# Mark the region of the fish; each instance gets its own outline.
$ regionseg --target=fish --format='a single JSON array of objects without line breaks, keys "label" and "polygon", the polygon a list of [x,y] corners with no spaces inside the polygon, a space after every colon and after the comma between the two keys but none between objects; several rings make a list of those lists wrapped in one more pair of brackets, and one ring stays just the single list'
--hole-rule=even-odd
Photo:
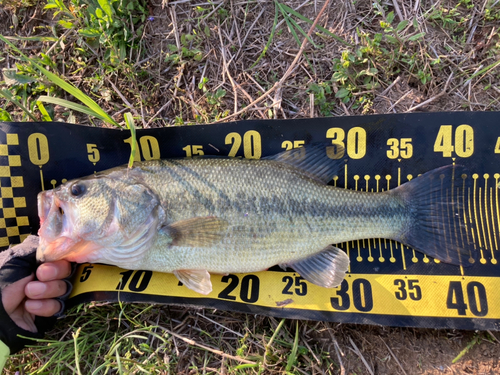
[{"label": "fish", "polygon": [[449,165],[427,172],[393,189],[379,192],[355,191],[327,184],[345,165],[334,146],[312,144],[259,159],[248,159],[221,157],[181,158],[135,162],[132,168],[121,166],[70,181],[38,195],[39,233],[40,240],[36,255],[39,262],[62,260],[80,263],[103,263],[133,270],[148,270],[174,274],[186,287],[206,296],[212,291],[211,274],[243,273],[264,271],[276,265],[291,268],[309,282],[325,288],[339,287],[348,272],[349,256],[335,244],[356,240],[382,238],[394,240],[446,263],[468,267],[475,262],[475,244],[468,228],[467,208],[468,170],[462,165]]}]

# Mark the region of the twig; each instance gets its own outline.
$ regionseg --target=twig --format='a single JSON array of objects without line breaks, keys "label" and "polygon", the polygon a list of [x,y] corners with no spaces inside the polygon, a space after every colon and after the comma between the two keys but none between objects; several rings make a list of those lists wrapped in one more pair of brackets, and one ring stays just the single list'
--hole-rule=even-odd
[{"label": "twig", "polygon": [[345,375],[346,373],[342,360],[341,355],[341,353],[343,357],[343,354],[334,335],[333,334],[329,329],[328,331],[334,344],[334,347],[339,361],[340,369],[341,370],[340,375]]},{"label": "twig", "polygon": [[500,342],[493,334],[490,330],[487,330],[487,331],[492,338],[497,342],[500,343]]},{"label": "twig", "polygon": [[254,21],[250,27],[249,28],[244,38],[243,39],[240,43],[240,48],[236,53],[235,59],[236,57],[237,59],[242,49],[241,46],[244,46],[247,38],[248,38],[250,34],[253,30],[256,24],[259,20],[262,15],[265,11],[265,8],[263,8],[259,14],[256,17]]},{"label": "twig", "polygon": [[[177,92],[181,82],[181,80],[184,74],[184,69],[186,65],[186,63],[184,62],[177,68],[178,72],[177,81],[175,85],[173,96],[173,98],[176,98],[177,96]],[[174,77],[175,79],[175,76]]]},{"label": "twig", "polygon": [[143,125],[143,127],[146,127],[147,125],[143,117],[137,111],[128,101],[125,97],[113,83],[107,76],[106,79],[110,84],[113,88],[114,91],[119,95],[122,100],[133,113],[139,118],[141,118]]},{"label": "twig", "polygon": [[[213,353],[221,356],[225,358],[232,359],[242,363],[254,365],[257,363],[245,359],[238,356],[234,356],[227,354],[222,351],[206,346],[195,341],[173,332],[166,328],[159,326],[158,327],[166,332],[172,336],[180,339],[190,345],[196,346]],[[154,325],[154,322],[148,321],[150,324]]]},{"label": "twig", "polygon": [[[248,100],[252,101],[253,99],[244,88],[236,82],[231,75],[229,71],[229,64],[234,61],[234,57],[232,56],[228,63],[226,59],[226,52],[228,52],[225,48],[222,37],[221,28],[219,23],[218,28],[219,39],[221,46],[221,52],[223,60],[223,71],[227,76],[232,86],[234,94],[234,112],[238,111],[237,110],[237,89],[239,89]],[[265,118],[264,113],[259,109],[258,111],[261,117],[261,118]]]},{"label": "twig", "polygon": [[326,0],[316,18],[310,28],[306,36],[303,40],[299,50],[296,55],[294,59],[280,80],[276,83],[271,88],[258,98],[251,102],[248,106],[243,109],[213,123],[217,123],[222,121],[226,121],[239,115],[243,113],[261,101],[267,96],[271,93],[280,88],[294,70],[298,61],[302,55],[305,48],[319,20],[324,12],[328,6],[331,0]]},{"label": "twig", "polygon": [[220,23],[219,21],[218,28],[218,33],[220,42],[220,46],[223,62],[223,71],[222,75],[226,74],[230,81],[233,90],[234,102],[234,112],[236,112],[238,107],[238,95],[235,83],[230,74],[228,70],[228,66],[227,64],[225,50],[223,41],[222,36]]},{"label": "twig", "polygon": [[416,109],[426,105],[432,102],[445,94],[446,94],[447,90],[448,87],[452,77],[453,77],[453,73],[451,73],[446,82],[445,86],[441,92],[433,97],[405,111],[407,113],[412,111]]},{"label": "twig", "polygon": [[481,64],[480,66],[476,68],[474,72],[469,79],[466,80],[462,86],[462,88],[464,88],[468,85],[469,85],[472,80],[483,67],[485,65]]},{"label": "twig", "polygon": [[53,49],[55,49],[57,45],[59,45],[68,34],[73,31],[73,29],[70,29],[66,30],[50,48],[44,53],[49,56]]},{"label": "twig", "polygon": [[387,111],[388,112],[392,111],[395,107],[398,104],[404,99],[411,93],[412,93],[412,90],[410,90],[407,92],[402,96],[393,104],[391,106]]},{"label": "twig", "polygon": [[310,114],[310,118],[314,118],[315,116],[314,105],[315,97],[314,93],[311,92],[309,95],[310,106],[309,110]]},{"label": "twig", "polygon": [[394,86],[397,83],[401,80],[401,76],[398,76],[384,91],[379,95],[381,96],[385,96]]},{"label": "twig", "polygon": [[[257,88],[262,91],[264,91],[264,88],[254,79],[252,75],[247,73],[248,72],[244,72],[245,76],[252,81]],[[273,100],[273,97],[268,94],[269,95],[267,95],[270,100]]]},{"label": "twig", "polygon": [[[197,312],[196,314],[200,317],[208,321],[213,324],[223,328],[229,332],[230,332],[239,337],[245,337],[245,335],[244,335],[239,332],[232,330],[231,329],[216,321],[211,319],[204,315]],[[252,340],[248,340],[250,341],[255,345],[264,350],[264,346],[260,343],[256,341]],[[219,152],[218,148],[216,150]]]},{"label": "twig", "polygon": [[387,348],[394,359],[401,369],[404,375],[407,375],[406,371],[404,369],[398,359],[395,355],[391,349],[380,336],[379,337],[384,344]]},{"label": "twig", "polygon": [[175,5],[174,4],[170,4],[170,5],[174,5],[170,7],[170,11],[172,23],[172,27],[173,27],[176,44],[178,51],[181,51],[181,46],[178,28],[176,13],[176,9]]},{"label": "twig", "polygon": [[145,128],[148,128],[151,122],[166,108],[172,103],[172,99],[170,99],[153,115],[147,123],[146,122]]},{"label": "twig", "polygon": [[393,0],[393,4],[397,14],[400,21],[403,21],[404,19],[398,3],[398,0]]},{"label": "twig", "polygon": [[303,341],[303,343],[307,348],[308,349],[310,354],[313,356],[315,360],[318,365],[321,365],[321,362],[317,356],[311,348],[307,341]]},{"label": "twig", "polygon": [[416,13],[420,4],[420,0],[416,0],[415,5],[413,11],[415,13]]},{"label": "twig", "polygon": [[356,345],[353,341],[351,337],[349,337],[349,340],[354,349],[350,349],[353,350],[355,352],[364,364],[368,371],[371,375],[375,375],[373,371],[361,353]]}]

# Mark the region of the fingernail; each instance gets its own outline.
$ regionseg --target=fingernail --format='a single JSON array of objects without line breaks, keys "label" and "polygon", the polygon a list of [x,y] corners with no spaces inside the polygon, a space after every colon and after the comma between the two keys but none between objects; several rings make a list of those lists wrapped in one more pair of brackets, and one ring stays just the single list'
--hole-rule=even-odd
[{"label": "fingernail", "polygon": [[43,305],[42,301],[36,300],[27,300],[25,303],[25,307],[28,311],[29,310],[33,311],[41,309]]},{"label": "fingernail", "polygon": [[44,279],[49,280],[56,279],[58,275],[58,271],[57,267],[50,263],[46,263],[41,266],[42,267],[43,265],[43,275]]},{"label": "fingernail", "polygon": [[36,282],[31,282],[27,284],[27,291],[30,296],[35,296],[39,295],[43,293],[47,290],[47,287],[45,283],[34,281]]}]

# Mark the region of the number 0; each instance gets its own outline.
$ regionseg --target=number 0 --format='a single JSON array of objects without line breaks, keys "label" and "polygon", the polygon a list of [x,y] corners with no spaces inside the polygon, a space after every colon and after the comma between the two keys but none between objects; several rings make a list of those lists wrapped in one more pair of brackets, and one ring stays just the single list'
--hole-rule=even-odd
[{"label": "number 0", "polygon": [[36,165],[41,166],[45,164],[49,161],[49,150],[47,137],[43,134],[39,133],[32,133],[28,138],[28,145],[29,157],[31,162]]},{"label": "number 0", "polygon": [[142,136],[140,139],[140,144],[142,152],[143,158],[146,160],[156,160],[160,159],[160,152],[158,140],[155,137],[151,136]]}]

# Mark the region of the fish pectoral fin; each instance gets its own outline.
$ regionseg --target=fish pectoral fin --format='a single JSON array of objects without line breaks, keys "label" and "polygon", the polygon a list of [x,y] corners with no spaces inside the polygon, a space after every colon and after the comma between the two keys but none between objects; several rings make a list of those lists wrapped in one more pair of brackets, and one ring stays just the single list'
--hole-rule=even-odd
[{"label": "fish pectoral fin", "polygon": [[282,264],[278,264],[279,267],[284,271],[286,271],[288,267],[288,265],[283,263]]},{"label": "fish pectoral fin", "polygon": [[198,293],[205,295],[209,294],[212,290],[212,284],[210,278],[210,274],[205,270],[178,270],[173,272],[176,277],[188,288]]},{"label": "fish pectoral fin", "polygon": [[173,239],[172,245],[176,246],[199,247],[210,246],[219,242],[221,239],[228,226],[227,221],[214,217],[197,217],[189,219],[182,220],[169,225],[163,228]]},{"label": "fish pectoral fin", "polygon": [[330,245],[321,252],[303,259],[293,262],[287,264],[300,274],[303,278],[312,283],[325,288],[331,288],[339,286],[344,279],[349,265],[349,259],[345,252],[338,248]]}]

